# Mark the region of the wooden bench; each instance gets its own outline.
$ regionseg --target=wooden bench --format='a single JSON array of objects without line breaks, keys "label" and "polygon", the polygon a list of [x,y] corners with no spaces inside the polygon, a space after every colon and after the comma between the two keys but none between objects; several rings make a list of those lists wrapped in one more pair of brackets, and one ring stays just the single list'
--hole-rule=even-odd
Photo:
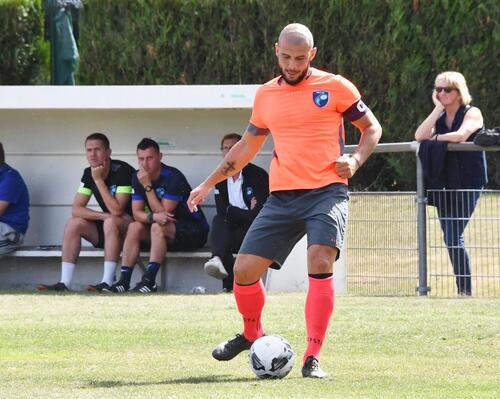
[{"label": "wooden bench", "polygon": [[[62,254],[60,246],[24,246],[13,252],[4,256],[6,257],[42,258],[61,258]],[[169,259],[178,258],[208,260],[211,256],[211,252],[209,252],[208,248],[203,248],[190,252],[168,252],[165,260],[160,267],[160,283],[159,281],[160,290],[167,290],[167,265]],[[82,247],[79,257],[82,258],[104,258],[104,250],[91,247]],[[138,260],[137,265],[141,270],[144,273],[146,269],[145,263],[142,259],[149,259],[149,252],[141,252]]]}]

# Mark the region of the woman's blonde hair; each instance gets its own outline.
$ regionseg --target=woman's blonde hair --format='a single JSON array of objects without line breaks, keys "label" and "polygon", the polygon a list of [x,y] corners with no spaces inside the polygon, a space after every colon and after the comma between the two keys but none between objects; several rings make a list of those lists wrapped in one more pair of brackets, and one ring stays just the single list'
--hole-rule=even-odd
[{"label": "woman's blonde hair", "polygon": [[441,73],[436,77],[435,82],[437,86],[437,81],[445,81],[448,86],[449,87],[457,89],[460,95],[461,99],[463,105],[468,105],[472,100],[471,96],[468,89],[465,78],[461,73],[453,71],[446,71]]}]

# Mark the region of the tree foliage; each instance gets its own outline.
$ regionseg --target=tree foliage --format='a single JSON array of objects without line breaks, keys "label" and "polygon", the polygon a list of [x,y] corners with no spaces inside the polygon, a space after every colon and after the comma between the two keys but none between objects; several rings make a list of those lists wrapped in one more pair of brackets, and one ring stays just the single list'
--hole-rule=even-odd
[{"label": "tree foliage", "polygon": [[42,9],[40,0],[0,0],[0,85],[19,85],[34,84],[38,82],[43,74],[43,65],[47,66],[48,58],[48,46],[43,42],[42,21]]}]

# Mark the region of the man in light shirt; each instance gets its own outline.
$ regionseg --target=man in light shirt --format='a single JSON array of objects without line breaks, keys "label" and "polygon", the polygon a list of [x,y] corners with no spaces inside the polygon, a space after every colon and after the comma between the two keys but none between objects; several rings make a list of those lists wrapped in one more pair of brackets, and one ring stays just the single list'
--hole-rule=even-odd
[{"label": "man in light shirt", "polygon": [[[280,267],[296,243],[307,233],[307,252],[308,288],[305,305],[306,347],[303,358],[302,376],[306,378],[325,378],[329,375],[320,368],[319,357],[334,307],[334,291],[333,264],[340,254],[348,217],[348,181],[369,157],[381,137],[382,129],[377,119],[362,100],[360,92],[353,83],[341,76],[322,71],[310,65],[317,52],[312,33],[305,25],[294,23],[286,26],[280,34],[274,49],[281,74],[258,88],[249,124],[242,138],[227,154],[220,165],[192,192],[187,203],[194,212],[215,185],[242,170],[262,147],[268,135],[272,135],[274,148],[270,169],[270,195],[264,207],[250,227],[241,246],[234,266],[235,282],[233,287],[235,300],[243,322],[243,332],[217,346],[211,354],[218,361],[228,361],[247,349],[265,333],[261,317],[266,300],[265,288],[261,278],[269,267]],[[344,118],[349,120],[361,133],[359,144],[352,155],[344,154],[345,133]]]}]

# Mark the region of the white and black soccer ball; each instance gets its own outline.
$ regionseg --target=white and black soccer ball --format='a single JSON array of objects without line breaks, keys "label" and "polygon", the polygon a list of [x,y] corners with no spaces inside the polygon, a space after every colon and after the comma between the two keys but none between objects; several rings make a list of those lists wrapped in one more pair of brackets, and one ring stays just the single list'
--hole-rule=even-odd
[{"label": "white and black soccer ball", "polygon": [[295,354],[289,342],[279,335],[264,336],[256,340],[251,346],[249,354],[249,364],[252,371],[260,378],[284,378],[292,370],[295,359]]}]

